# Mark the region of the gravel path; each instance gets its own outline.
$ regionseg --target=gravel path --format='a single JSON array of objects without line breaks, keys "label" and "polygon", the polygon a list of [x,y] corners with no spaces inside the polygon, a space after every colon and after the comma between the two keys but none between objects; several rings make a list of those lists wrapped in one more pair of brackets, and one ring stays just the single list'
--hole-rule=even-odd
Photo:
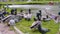
[{"label": "gravel path", "polygon": [[15,32],[10,30],[9,27],[2,23],[0,23],[0,34],[15,34]]}]

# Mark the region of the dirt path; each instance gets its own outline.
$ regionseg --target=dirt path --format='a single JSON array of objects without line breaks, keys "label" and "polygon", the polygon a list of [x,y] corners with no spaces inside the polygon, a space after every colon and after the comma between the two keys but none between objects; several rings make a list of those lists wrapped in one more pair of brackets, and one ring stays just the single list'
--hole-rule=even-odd
[{"label": "dirt path", "polygon": [[0,23],[0,34],[15,34],[15,32],[10,30],[9,27],[2,23]]}]

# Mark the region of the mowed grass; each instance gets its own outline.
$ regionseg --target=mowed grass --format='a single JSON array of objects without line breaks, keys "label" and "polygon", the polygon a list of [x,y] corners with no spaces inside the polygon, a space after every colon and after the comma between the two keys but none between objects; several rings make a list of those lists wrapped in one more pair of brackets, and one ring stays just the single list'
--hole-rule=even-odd
[{"label": "mowed grass", "polygon": [[[16,27],[20,30],[25,34],[41,34],[38,30],[38,29],[34,31],[30,29],[30,27],[34,21],[33,18],[31,21],[27,21],[23,19],[18,23],[16,23]],[[45,22],[42,21],[42,27],[50,29],[50,31],[45,34],[57,34],[59,30],[59,23],[56,24],[52,19],[51,21]]]},{"label": "mowed grass", "polygon": [[[34,1],[29,2],[25,1],[18,1],[12,2],[8,1],[10,2],[0,2],[0,4],[47,4],[45,3],[49,4],[48,3],[52,1]],[[56,0],[58,1],[53,1],[51,2],[57,3],[55,2],[60,2],[60,0]]]}]

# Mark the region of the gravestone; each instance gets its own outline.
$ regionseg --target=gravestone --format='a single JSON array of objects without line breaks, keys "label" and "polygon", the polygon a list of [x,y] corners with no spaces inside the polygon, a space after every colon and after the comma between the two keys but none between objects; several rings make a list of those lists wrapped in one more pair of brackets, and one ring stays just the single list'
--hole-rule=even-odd
[{"label": "gravestone", "polygon": [[14,2],[14,0],[9,0],[10,2]]},{"label": "gravestone", "polygon": [[7,2],[9,0],[2,0],[3,2]]},{"label": "gravestone", "polygon": [[16,15],[17,13],[17,9],[12,9],[11,12],[12,15]]},{"label": "gravestone", "polygon": [[29,0],[26,2],[31,2],[33,0]]},{"label": "gravestone", "polygon": [[58,18],[58,22],[60,22],[60,12],[58,12],[59,17]]},{"label": "gravestone", "polygon": [[60,15],[60,12],[58,12],[58,15]]}]

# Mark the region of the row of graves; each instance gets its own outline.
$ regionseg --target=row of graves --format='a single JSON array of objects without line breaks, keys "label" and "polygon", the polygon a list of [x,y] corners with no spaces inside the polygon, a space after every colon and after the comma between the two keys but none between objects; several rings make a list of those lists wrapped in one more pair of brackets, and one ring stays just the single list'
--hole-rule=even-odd
[{"label": "row of graves", "polygon": [[[15,23],[17,23],[21,21],[23,19],[25,19],[27,21],[31,21],[32,16],[31,9],[29,9],[29,11],[25,13],[24,13],[22,9],[19,14],[18,12],[17,14],[17,9],[12,9],[10,13],[8,12],[5,11],[7,10],[1,10],[0,13],[0,22],[3,23],[1,22],[5,23],[6,22],[8,26],[15,26]],[[58,16],[48,13],[50,12],[45,11],[47,15],[45,16],[47,17],[42,17],[42,11],[40,9],[38,13],[36,13],[36,17],[33,18],[34,21],[30,27],[30,29],[36,29],[37,28],[40,33],[45,34],[47,34],[45,33],[50,31],[50,29],[44,28],[42,28],[41,23],[42,21],[47,22],[45,21],[50,21],[52,19],[56,22],[54,23],[59,23],[60,21],[60,13],[59,11]],[[8,14],[8,16],[4,16],[7,14]]]}]

